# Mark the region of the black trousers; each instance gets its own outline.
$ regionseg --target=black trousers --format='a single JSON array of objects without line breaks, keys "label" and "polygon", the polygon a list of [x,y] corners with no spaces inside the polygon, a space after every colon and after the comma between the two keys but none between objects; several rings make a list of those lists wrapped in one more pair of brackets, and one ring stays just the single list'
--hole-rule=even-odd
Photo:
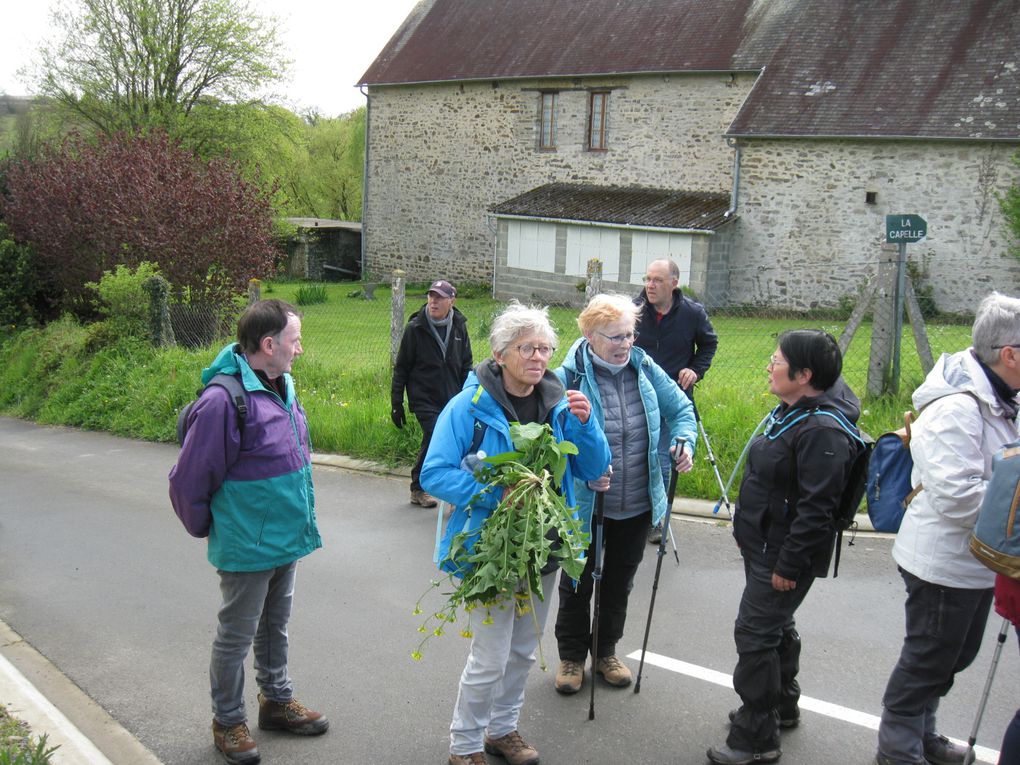
[{"label": "black trousers", "polygon": [[[600,595],[597,658],[615,655],[617,642],[623,636],[629,595],[632,589],[635,575],[647,546],[647,537],[651,513],[646,513],[624,520],[604,519],[603,562]],[[555,627],[560,659],[584,662],[590,651],[592,640],[592,600],[594,588],[593,574],[595,561],[596,532],[593,519],[585,569],[575,589],[573,580],[562,572],[559,584],[559,605]]]},{"label": "black trousers", "polygon": [[422,442],[417,459],[411,471],[411,481],[410,488],[412,492],[422,490],[420,482],[420,474],[430,443],[439,412],[429,411],[416,411],[414,414],[422,429]]},{"label": "black trousers", "polygon": [[796,630],[794,615],[813,583],[815,577],[807,576],[797,580],[796,589],[780,592],[772,588],[772,568],[744,551],[745,585],[735,624],[734,636],[738,657],[732,683],[743,703],[731,725],[727,743],[731,748],[748,751],[777,749],[779,745],[779,718],[796,716],[800,690],[797,678],[801,647],[799,635]]}]

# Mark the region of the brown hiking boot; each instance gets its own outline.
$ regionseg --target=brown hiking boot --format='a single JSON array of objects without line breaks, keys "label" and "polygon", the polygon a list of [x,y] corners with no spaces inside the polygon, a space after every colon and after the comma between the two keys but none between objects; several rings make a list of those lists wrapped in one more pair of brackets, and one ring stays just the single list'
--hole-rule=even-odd
[{"label": "brown hiking boot", "polygon": [[484,744],[486,753],[502,756],[509,765],[538,765],[539,761],[538,751],[524,741],[517,730],[497,739],[492,739],[486,736]]},{"label": "brown hiking boot", "polygon": [[488,765],[488,761],[482,752],[477,752],[464,755],[451,754],[448,761],[448,765]]},{"label": "brown hiking boot", "polygon": [[632,675],[629,669],[621,662],[617,656],[614,655],[598,659],[596,666],[596,673],[602,675],[605,681],[611,685],[618,687],[624,687],[629,686],[632,680]]},{"label": "brown hiking boot", "polygon": [[427,508],[432,508],[438,506],[438,501],[423,490],[412,490],[411,492],[410,503]]},{"label": "brown hiking boot", "polygon": [[212,725],[215,748],[221,753],[228,763],[243,765],[257,765],[260,761],[260,756],[256,744],[249,731],[247,724],[243,722],[233,726],[223,726],[214,719]]},{"label": "brown hiking boot", "polygon": [[584,663],[570,660],[562,660],[559,665],[555,679],[555,688],[557,692],[567,695],[577,693],[581,688],[583,683]]},{"label": "brown hiking boot", "polygon": [[268,701],[261,692],[258,697],[260,707],[259,711],[258,728],[265,730],[284,730],[295,734],[312,736],[324,734],[329,726],[328,720],[320,713],[309,709],[293,698],[287,702]]}]

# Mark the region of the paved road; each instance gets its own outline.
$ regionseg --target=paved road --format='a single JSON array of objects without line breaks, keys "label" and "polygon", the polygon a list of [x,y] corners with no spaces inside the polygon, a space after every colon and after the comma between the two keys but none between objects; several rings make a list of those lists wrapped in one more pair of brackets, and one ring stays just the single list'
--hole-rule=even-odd
[{"label": "paved road", "polygon": [[[0,616],[167,764],[218,763],[211,745],[206,671],[217,601],[217,576],[205,560],[204,543],[187,537],[166,501],[166,475],[176,456],[176,448],[0,418]],[[405,480],[317,467],[318,516],[326,546],[301,563],[292,633],[292,670],[299,698],[327,712],[333,727],[323,740],[303,740],[263,732],[257,738],[266,763],[343,763],[352,765],[444,763],[450,711],[467,646],[455,633],[430,642],[422,663],[409,659],[417,637],[413,604],[433,575],[431,557],[436,515],[408,505]],[[731,633],[741,582],[738,555],[726,527],[686,521],[676,528],[682,565],[664,564],[649,649],[673,662],[674,669],[646,665],[641,694],[598,687],[595,721],[588,721],[588,690],[570,699],[552,690],[552,673],[532,672],[521,729],[540,749],[544,765],[641,763],[703,764],[705,747],[723,739],[725,715],[737,700],[732,691],[712,681],[731,673],[735,661]],[[866,715],[878,715],[885,679],[896,658],[902,629],[902,587],[889,555],[889,539],[860,538],[844,556],[839,579],[818,582],[797,620],[804,640],[802,684],[805,695],[847,708],[826,714],[805,710],[802,727],[783,736],[784,763],[868,764],[876,740]],[[976,666],[961,677],[941,712],[944,733],[966,739],[990,660],[995,621]],[[1010,638],[979,743],[996,750],[1015,705],[1020,664],[1014,638]],[[639,574],[621,654],[639,651],[655,561],[649,554]],[[556,656],[550,627],[544,641],[546,659],[554,669]]]}]

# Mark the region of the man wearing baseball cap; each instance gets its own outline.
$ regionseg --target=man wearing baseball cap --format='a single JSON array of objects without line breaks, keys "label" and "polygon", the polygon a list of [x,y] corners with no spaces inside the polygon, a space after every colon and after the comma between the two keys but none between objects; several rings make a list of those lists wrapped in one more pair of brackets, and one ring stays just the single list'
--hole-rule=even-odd
[{"label": "man wearing baseball cap", "polygon": [[459,392],[472,366],[472,353],[464,315],[454,307],[456,290],[450,282],[440,279],[430,284],[426,304],[409,320],[402,337],[393,373],[391,392],[391,419],[398,429],[404,426],[406,419],[403,402],[405,388],[410,409],[420,423],[423,435],[417,460],[411,471],[410,503],[424,507],[436,507],[437,501],[423,490],[419,482],[419,476],[438,415],[450,399]]}]

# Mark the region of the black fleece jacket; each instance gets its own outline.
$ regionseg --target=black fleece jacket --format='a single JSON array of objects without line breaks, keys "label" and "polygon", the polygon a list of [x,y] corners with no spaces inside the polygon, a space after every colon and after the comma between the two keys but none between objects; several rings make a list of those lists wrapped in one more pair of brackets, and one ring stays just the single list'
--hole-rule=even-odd
[{"label": "black fleece jacket", "polygon": [[855,425],[860,412],[858,399],[841,379],[826,392],[814,397],[804,397],[792,405],[781,404],[774,410],[764,433],[755,438],[749,451],[734,518],[733,533],[742,550],[765,562],[782,577],[795,581],[803,575],[826,576],[830,564],[836,531],[833,522],[858,445],[833,415],[841,415]]},{"label": "black fleece jacket", "polygon": [[718,338],[703,306],[684,295],[680,289],[674,289],[671,309],[659,321],[656,309],[648,301],[644,289],[634,302],[642,307],[637,326],[640,335],[634,344],[644,350],[676,382],[681,369],[690,368],[702,379],[708,371],[717,348]]},{"label": "black fleece jacket", "polygon": [[472,366],[472,352],[464,315],[455,308],[451,308],[453,316],[445,358],[437,339],[433,335],[428,323],[426,304],[409,320],[402,337],[393,371],[391,390],[391,407],[402,407],[405,387],[411,412],[427,412],[438,413],[461,389]]}]

